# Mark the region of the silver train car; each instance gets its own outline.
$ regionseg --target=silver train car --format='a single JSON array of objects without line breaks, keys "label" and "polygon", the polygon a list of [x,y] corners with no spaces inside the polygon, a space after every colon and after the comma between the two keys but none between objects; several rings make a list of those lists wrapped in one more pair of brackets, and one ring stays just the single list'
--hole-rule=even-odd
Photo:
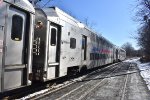
[{"label": "silver train car", "polygon": [[29,80],[29,75],[32,74],[32,44],[33,38],[34,22],[35,10],[31,4],[26,0],[0,0],[0,93],[3,92],[21,87],[31,84],[31,82],[27,80]]},{"label": "silver train car", "polygon": [[116,46],[114,46],[114,62],[117,62],[122,61],[126,59],[126,51],[123,49]]},{"label": "silver train car", "polygon": [[108,64],[119,61],[120,60],[124,60],[125,56],[124,58],[122,57],[125,53],[123,49],[117,48],[110,42],[102,36],[98,36],[95,32],[88,28],[77,20],[56,7],[50,7],[52,8],[36,9],[35,12],[35,28],[33,50],[33,65],[32,69],[33,73],[32,81],[46,81],[60,77],[70,74],[73,74],[77,72],[81,72],[87,69],[88,69]]},{"label": "silver train car", "polygon": [[126,51],[124,49],[120,48],[119,49],[118,59],[119,58],[118,60],[121,61],[125,60],[126,56]]}]

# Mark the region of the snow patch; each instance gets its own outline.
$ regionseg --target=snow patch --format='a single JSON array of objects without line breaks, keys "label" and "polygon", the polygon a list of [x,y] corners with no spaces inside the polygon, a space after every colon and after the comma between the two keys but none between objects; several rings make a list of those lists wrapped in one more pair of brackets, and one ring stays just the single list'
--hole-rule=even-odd
[{"label": "snow patch", "polygon": [[21,98],[18,100],[26,100],[37,96],[38,95],[43,94],[47,92],[51,91],[55,89],[58,89],[64,86],[74,83],[78,81],[80,81],[88,75],[85,75],[74,79],[72,79],[61,84],[56,84],[58,85],[55,84],[49,88],[43,90],[30,94],[27,96]]},{"label": "snow patch", "polygon": [[149,90],[150,90],[150,62],[146,63],[142,63],[138,60],[141,58],[133,58],[135,59],[130,59],[123,62],[125,62],[136,63],[140,71],[140,74],[143,78],[146,83]]},{"label": "snow patch", "polygon": [[136,57],[138,58],[131,58],[127,60],[123,61],[124,62],[130,62],[135,63],[141,58]]}]

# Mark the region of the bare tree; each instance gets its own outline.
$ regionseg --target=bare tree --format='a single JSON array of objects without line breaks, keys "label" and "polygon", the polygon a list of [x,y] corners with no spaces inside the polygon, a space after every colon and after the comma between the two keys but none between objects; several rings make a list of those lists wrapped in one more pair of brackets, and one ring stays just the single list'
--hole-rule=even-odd
[{"label": "bare tree", "polygon": [[147,20],[148,16],[150,16],[150,0],[136,0],[138,1],[137,10],[136,17],[138,20],[138,21],[142,22],[146,20]]},{"label": "bare tree", "polygon": [[136,52],[131,43],[127,42],[128,43],[124,43],[121,47],[126,50],[126,56],[128,57],[132,57],[136,56]]},{"label": "bare tree", "polygon": [[83,23],[90,28],[94,30],[96,29],[94,29],[96,25],[96,23],[92,21],[91,22],[87,16],[85,19],[84,17]]},{"label": "bare tree", "polygon": [[137,0],[139,1],[138,10],[136,14],[137,19],[140,19],[139,22],[142,23],[140,28],[138,30],[138,38],[137,36],[138,45],[143,49],[145,57],[146,55],[149,60],[150,58],[150,18],[149,20],[150,14],[150,0]]}]

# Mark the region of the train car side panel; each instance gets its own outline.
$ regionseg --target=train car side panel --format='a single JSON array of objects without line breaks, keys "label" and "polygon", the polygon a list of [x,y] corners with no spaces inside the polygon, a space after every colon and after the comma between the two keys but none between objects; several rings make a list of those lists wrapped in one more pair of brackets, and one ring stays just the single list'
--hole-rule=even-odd
[{"label": "train car side panel", "polygon": [[2,85],[3,79],[2,81],[3,77],[3,69],[4,71],[3,67],[4,55],[4,50],[5,52],[4,48],[5,50],[4,41],[4,32],[6,27],[5,22],[6,8],[6,3],[5,2],[1,2],[0,5],[0,90],[1,92],[3,88]]}]

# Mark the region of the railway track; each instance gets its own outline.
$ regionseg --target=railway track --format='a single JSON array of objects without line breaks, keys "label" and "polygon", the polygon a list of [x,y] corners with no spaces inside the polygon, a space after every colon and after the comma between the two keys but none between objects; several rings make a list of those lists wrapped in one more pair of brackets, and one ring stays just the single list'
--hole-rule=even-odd
[{"label": "railway track", "polygon": [[[122,95],[121,95],[121,100],[125,100],[125,96],[126,96],[127,84],[129,79],[129,76],[131,74],[139,72],[139,70],[138,71],[132,71],[136,65],[137,66],[136,64],[133,63],[129,63],[130,64],[127,71],[127,74],[126,73],[124,78],[124,84],[122,88]],[[131,71],[132,71],[132,72]]]},{"label": "railway track", "polygon": [[[76,100],[74,99],[83,100],[87,98],[90,93],[92,93],[95,89],[100,88],[106,85],[107,84],[109,84],[109,81],[108,80],[113,77],[124,76],[124,81],[121,86],[122,86],[122,88],[119,94],[121,99],[122,100],[126,100],[124,99],[125,97],[126,92],[128,77],[131,73],[132,74],[139,72],[139,70],[135,71],[136,70],[132,70],[132,67],[128,67],[123,69],[123,67],[113,66],[115,67],[111,67],[108,71],[104,70],[103,73],[99,73],[97,70],[98,75],[97,73],[96,77],[91,77],[93,76],[86,78],[88,79],[83,79],[79,81],[75,81],[79,84],[80,82],[81,84],[76,87],[78,88],[70,89],[71,90],[67,89],[66,89],[65,93],[62,95],[60,95],[59,91],[60,91],[65,88],[68,88],[64,86],[64,88],[58,88],[57,90],[49,92],[42,94],[39,96],[37,96],[33,98],[30,98],[35,100],[38,99],[45,99],[43,100],[47,99],[58,100],[64,100],[69,99]],[[92,74],[96,74],[94,71],[93,73],[89,73]],[[122,69],[122,72],[118,73],[118,71],[121,71]]]},{"label": "railway track", "polygon": [[[75,98],[73,97],[81,94],[79,93],[82,92],[86,91],[90,91],[90,92],[103,82],[105,79],[103,79],[95,85],[93,86],[95,87],[91,87],[90,90],[89,89],[85,86],[92,83],[93,83],[93,79],[92,81],[91,79],[93,78],[92,76],[93,74],[97,74],[97,77],[94,77],[95,78],[99,78],[106,75],[108,76],[115,71],[117,70],[117,65],[119,64],[115,65],[112,65],[106,68],[101,70],[97,70],[93,72],[88,74],[89,78],[88,76],[88,79],[85,80],[84,77],[82,80],[78,80],[73,83],[73,84],[77,83],[81,83],[77,88],[73,89],[72,89],[65,94],[57,98],[52,98],[58,100],[64,99],[69,95],[71,95],[73,96],[69,98]],[[44,98],[50,94],[52,94],[56,92],[69,86],[70,85],[72,84],[70,84],[66,86],[62,86],[61,88],[56,88],[58,89],[48,92],[44,93],[35,97],[31,98],[32,99],[37,100],[35,99],[40,99]],[[81,88],[85,87],[86,87],[86,89],[88,89],[88,90],[85,90],[85,89],[80,91],[80,92],[76,93],[78,92],[75,91],[82,89]],[[85,96],[89,93],[85,92],[81,98],[78,99],[81,99],[85,97],[83,96]],[[83,81],[87,81],[86,83],[82,84]],[[74,92],[76,92],[75,94],[77,95],[72,95]],[[113,70],[113,72],[111,71]],[[94,84],[95,82],[94,80]]]},{"label": "railway track", "polygon": [[[129,70],[133,67],[131,66],[129,66],[126,72],[123,72],[113,75],[110,74],[115,74],[113,73],[119,69],[120,69],[122,68],[118,68],[113,71],[108,75],[104,77],[100,77],[99,79],[103,79],[101,81],[95,84],[94,84],[93,88],[88,89],[86,93],[85,91],[84,95],[83,93],[80,98],[77,99],[80,100],[86,100],[89,95],[90,97],[90,94],[96,90],[98,87],[100,91],[100,88],[106,86],[104,85],[108,84],[106,85],[111,84],[109,81],[110,78],[115,77],[121,76],[122,77],[123,75],[124,79],[124,83],[123,81],[124,84],[121,86],[123,86],[121,90],[123,91],[120,91],[121,93],[120,92],[121,96],[120,94],[121,98],[120,100],[126,100],[125,97],[126,96],[127,84],[129,79],[129,75],[140,72],[138,71],[131,71]],[[65,100],[62,98],[60,99],[58,100]]]},{"label": "railway track", "polygon": [[[91,93],[95,88],[99,87],[100,85],[102,86],[105,85],[107,83],[107,81],[106,82],[104,82],[105,81],[105,78],[103,79],[100,82],[97,83],[94,86],[87,90],[87,92],[85,92],[80,98],[78,98],[78,100],[81,100],[86,97],[88,94]],[[114,69],[113,71],[109,73],[106,77],[113,73],[114,71],[116,71],[118,68]],[[99,78],[99,76],[97,76],[96,78]],[[57,100],[60,100],[60,99],[57,99]],[[91,80],[92,81],[92,80]],[[104,83],[103,82],[104,82]]]},{"label": "railway track", "polygon": [[[127,85],[129,74],[126,74],[124,80],[123,90],[122,93],[121,100],[124,100],[126,91]],[[129,73],[130,68],[132,67],[130,66],[129,65],[127,73]]]},{"label": "railway track", "polygon": [[105,66],[104,68],[100,69],[99,68],[92,70],[90,70],[88,74],[80,75],[69,77],[69,81],[68,82],[68,77],[65,77],[49,81],[44,83],[40,83],[25,87],[22,87],[24,88],[14,90],[8,93],[9,92],[1,94],[0,95],[0,99],[17,99],[25,96],[26,97],[27,95],[31,95],[29,97],[25,98],[22,99],[31,99],[29,98],[35,99],[33,98],[37,99],[36,98],[40,97],[41,95],[40,93],[39,95],[38,93],[38,97],[37,96],[37,95],[35,96],[34,97],[34,93],[39,91],[43,90],[43,93],[41,93],[44,94],[50,92],[54,92],[60,89],[62,89],[81,80],[88,76],[88,77],[92,77],[92,75],[100,71],[102,72],[106,72],[104,71],[107,70],[112,66],[118,65],[120,63],[115,63],[117,64],[108,65],[110,66]]}]

